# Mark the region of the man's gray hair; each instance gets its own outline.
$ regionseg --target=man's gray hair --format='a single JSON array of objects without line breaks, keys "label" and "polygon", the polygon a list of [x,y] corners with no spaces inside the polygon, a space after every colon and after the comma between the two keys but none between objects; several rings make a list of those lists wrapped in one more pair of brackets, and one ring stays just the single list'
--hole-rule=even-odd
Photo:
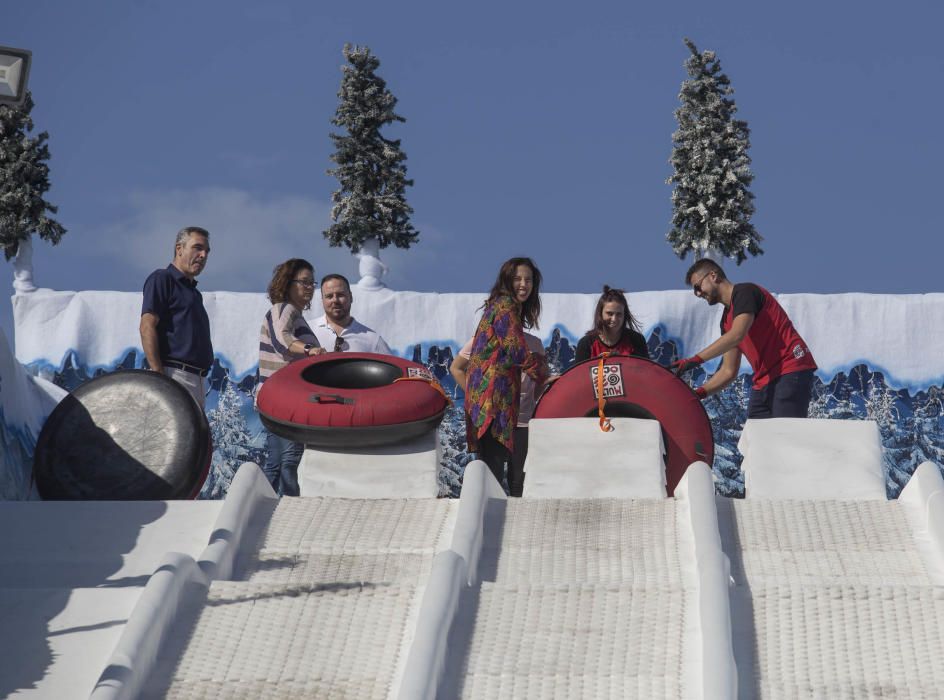
[{"label": "man's gray hair", "polygon": [[194,226],[189,226],[181,229],[177,234],[175,245],[175,250],[178,245],[185,244],[186,242],[192,234],[198,234],[208,238],[210,234],[206,229]]}]

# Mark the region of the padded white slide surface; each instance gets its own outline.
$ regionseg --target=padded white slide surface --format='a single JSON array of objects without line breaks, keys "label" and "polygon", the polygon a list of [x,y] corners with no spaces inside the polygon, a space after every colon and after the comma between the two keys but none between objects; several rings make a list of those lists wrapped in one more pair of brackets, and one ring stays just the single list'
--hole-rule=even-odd
[{"label": "padded white slide surface", "polygon": [[694,591],[688,584],[681,562],[691,545],[683,528],[677,526],[676,502],[669,500],[545,500],[514,499],[494,502],[493,512],[486,514],[485,546],[479,565],[482,585],[464,592],[450,638],[445,685],[438,698],[687,698],[684,669],[686,650],[692,648]]},{"label": "padded white slide surface", "polygon": [[732,575],[738,584],[754,586],[788,580],[796,583],[897,584],[928,584],[929,580],[906,518],[899,504],[893,501],[755,501],[732,499],[718,502],[733,513],[733,545],[738,550],[732,558]]},{"label": "padded white slide surface", "polygon": [[444,499],[393,500],[385,499],[282,498],[263,536],[258,557],[248,565],[244,578],[255,582],[390,581],[417,581],[428,573],[434,554],[449,545],[446,539],[457,502]]},{"label": "padded white slide surface", "polygon": [[690,602],[687,592],[680,590],[631,589],[617,585],[505,586],[483,583],[477,599],[463,602],[458,623],[474,628],[456,695],[445,693],[442,697],[482,698],[686,698],[681,669],[686,606]]},{"label": "padded white slide surface", "polygon": [[149,697],[188,698],[386,698],[392,691],[396,672],[415,617],[421,584],[428,576],[434,553],[445,546],[457,502],[446,500],[368,500],[313,498],[282,498],[263,534],[259,551],[238,573],[248,580],[213,582],[206,604],[196,612],[190,629],[164,652],[165,688],[157,678]]},{"label": "padded white slide surface", "polygon": [[786,585],[765,587],[754,591],[753,602],[758,662],[754,672],[754,686],[749,685],[742,697],[771,698],[901,698],[924,699],[940,698],[944,684],[944,664],[939,663],[944,649],[944,594],[934,587],[847,585],[817,586]]},{"label": "padded white slide surface", "polygon": [[732,561],[732,573],[736,586],[731,597],[741,698],[937,698],[944,687],[944,666],[938,662],[944,653],[944,591],[932,584],[900,503],[881,501],[743,501],[719,499],[724,546]]},{"label": "padded white slide surface", "polygon": [[682,582],[675,502],[667,500],[567,499],[509,499],[501,526],[501,541],[486,538],[482,559],[495,562],[493,581],[504,584],[529,583],[554,584],[583,583],[617,584],[639,587],[680,587]]},{"label": "padded white slide surface", "polygon": [[388,583],[308,584],[293,585],[214,582],[166,693],[166,698],[246,698],[386,698],[393,677],[402,638],[414,600],[415,587]]},{"label": "padded white slide surface", "polygon": [[[235,570],[236,581],[216,581],[195,600],[189,598],[159,653],[158,667],[141,697],[204,698],[580,698],[835,698],[939,697],[944,677],[944,593],[939,586],[942,478],[934,465],[924,465],[899,500],[732,500],[715,497],[707,464],[692,464],[673,498],[505,498],[483,463],[470,465],[462,500],[283,498],[243,546]],[[225,537],[225,522],[215,537]]]}]

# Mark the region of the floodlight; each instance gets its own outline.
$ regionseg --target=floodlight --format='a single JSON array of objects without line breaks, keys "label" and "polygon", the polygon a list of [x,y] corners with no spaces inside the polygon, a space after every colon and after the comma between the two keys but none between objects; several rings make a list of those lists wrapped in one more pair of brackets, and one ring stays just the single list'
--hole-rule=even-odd
[{"label": "floodlight", "polygon": [[0,46],[0,104],[9,104],[13,106],[19,106],[25,100],[27,84],[31,59],[31,52],[27,50]]}]

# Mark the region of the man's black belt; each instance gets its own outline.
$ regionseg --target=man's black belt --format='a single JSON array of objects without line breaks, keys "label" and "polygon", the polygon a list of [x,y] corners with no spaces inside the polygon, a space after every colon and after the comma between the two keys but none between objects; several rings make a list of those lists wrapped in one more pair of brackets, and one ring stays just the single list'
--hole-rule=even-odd
[{"label": "man's black belt", "polygon": [[162,362],[165,367],[170,367],[194,374],[204,377],[208,374],[208,370],[204,369],[176,360],[169,359]]}]

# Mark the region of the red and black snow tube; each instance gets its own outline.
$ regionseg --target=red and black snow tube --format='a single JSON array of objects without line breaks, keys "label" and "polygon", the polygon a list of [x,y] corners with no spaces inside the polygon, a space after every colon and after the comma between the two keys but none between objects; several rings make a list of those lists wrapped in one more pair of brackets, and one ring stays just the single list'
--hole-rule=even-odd
[{"label": "red and black snow tube", "polygon": [[197,498],[208,473],[212,454],[211,435],[206,416],[184,387],[162,374],[141,370],[124,370],[99,376],[80,385],[54,408],[41,430],[34,455],[34,476],[40,495],[47,500],[163,500]]},{"label": "red and black snow tube", "polygon": [[[689,465],[697,460],[712,465],[714,445],[710,421],[700,400],[688,386],[671,371],[652,361],[629,356],[615,355],[604,359],[604,375],[605,413],[607,417],[629,417],[655,419],[660,423],[665,448],[666,486],[670,496]],[[555,418],[597,416],[598,412],[596,386],[600,357],[574,365],[549,387],[536,406],[534,418]]]},{"label": "red and black snow tube", "polygon": [[391,444],[417,437],[435,429],[441,421],[447,406],[446,398],[425,366],[398,357],[371,353],[329,353],[291,363],[267,379],[258,393],[257,406],[263,425],[272,432],[293,441],[326,448],[351,448]]}]

